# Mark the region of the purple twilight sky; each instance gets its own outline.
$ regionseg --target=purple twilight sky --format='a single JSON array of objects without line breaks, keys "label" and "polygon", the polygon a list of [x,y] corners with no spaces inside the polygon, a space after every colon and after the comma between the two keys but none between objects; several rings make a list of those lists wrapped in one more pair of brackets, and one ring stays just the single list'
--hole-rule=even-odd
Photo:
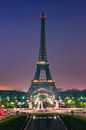
[{"label": "purple twilight sky", "polygon": [[33,79],[36,68],[36,62],[38,58],[39,45],[40,37],[40,18],[39,18],[41,11],[43,7],[47,16],[46,23],[46,36],[47,46],[48,60],[50,64],[51,72],[53,79],[55,79],[56,83],[56,87],[60,87],[64,89],[70,89],[74,88],[85,89],[86,87],[86,0],[0,0],[0,89],[7,89],[28,90],[31,80]]}]

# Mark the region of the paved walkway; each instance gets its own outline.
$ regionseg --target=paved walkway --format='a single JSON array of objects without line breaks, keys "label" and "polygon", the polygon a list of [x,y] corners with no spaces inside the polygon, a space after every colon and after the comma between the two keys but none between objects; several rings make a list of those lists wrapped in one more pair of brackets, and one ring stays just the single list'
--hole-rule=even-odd
[{"label": "paved walkway", "polygon": [[52,117],[34,117],[29,120],[24,130],[67,130],[64,124],[60,118],[59,116],[56,116]]}]

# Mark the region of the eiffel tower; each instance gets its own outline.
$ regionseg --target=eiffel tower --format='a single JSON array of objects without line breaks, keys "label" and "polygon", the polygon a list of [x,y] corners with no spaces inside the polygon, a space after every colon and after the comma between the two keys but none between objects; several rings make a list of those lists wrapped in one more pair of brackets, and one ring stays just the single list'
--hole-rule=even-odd
[{"label": "eiffel tower", "polygon": [[[42,12],[40,16],[41,22],[41,27],[40,42],[39,57],[37,62],[37,66],[34,78],[31,83],[31,85],[28,91],[28,96],[31,97],[29,96],[33,96],[40,90],[46,90],[44,91],[49,92],[56,95],[56,89],[57,91],[55,84],[54,80],[53,80],[50,72],[49,65],[47,58],[46,45],[45,30],[45,23],[46,17],[43,10],[42,11]],[[44,79],[40,79],[40,75],[42,72],[43,70],[45,73],[45,77]]]}]

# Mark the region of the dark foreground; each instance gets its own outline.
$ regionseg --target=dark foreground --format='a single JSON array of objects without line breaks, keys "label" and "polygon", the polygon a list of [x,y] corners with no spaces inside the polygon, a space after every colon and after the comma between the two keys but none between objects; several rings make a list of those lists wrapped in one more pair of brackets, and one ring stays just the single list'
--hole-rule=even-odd
[{"label": "dark foreground", "polygon": [[23,129],[26,130],[67,130],[63,122],[59,116],[52,116],[54,117],[50,116],[49,117],[45,116],[47,117],[34,117],[30,118],[30,119],[27,124],[25,128]]},{"label": "dark foreground", "polygon": [[13,116],[7,117],[4,119],[0,120],[0,130],[21,130],[22,123],[23,125],[27,117],[26,115],[22,115],[16,116],[17,115]]},{"label": "dark foreground", "polygon": [[67,127],[67,130],[86,130],[86,118],[78,116],[65,115],[61,115],[61,117],[63,121]]},{"label": "dark foreground", "polygon": [[86,130],[86,118],[81,117],[77,116],[65,115],[60,115],[56,114],[58,115],[54,114],[55,115],[51,114],[53,115],[42,115],[44,116],[40,115],[42,116],[38,115],[39,116],[35,115],[29,115],[31,116],[23,115],[15,116],[7,117],[7,118],[2,120],[1,122],[0,120],[0,130]]}]

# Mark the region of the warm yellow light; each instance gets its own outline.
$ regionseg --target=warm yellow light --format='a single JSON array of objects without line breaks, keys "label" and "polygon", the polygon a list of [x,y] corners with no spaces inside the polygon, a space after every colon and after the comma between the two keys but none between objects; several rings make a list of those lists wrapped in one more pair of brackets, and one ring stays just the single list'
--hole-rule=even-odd
[{"label": "warm yellow light", "polygon": [[46,64],[46,62],[44,61],[38,61],[37,64]]},{"label": "warm yellow light", "polygon": [[36,105],[39,99],[39,97],[38,97],[35,102],[35,106]]},{"label": "warm yellow light", "polygon": [[53,106],[53,103],[50,98],[47,97],[47,99]]},{"label": "warm yellow light", "polygon": [[52,80],[41,79],[39,80],[33,80],[31,81],[36,83],[39,82],[50,82],[51,83],[56,81]]},{"label": "warm yellow light", "polygon": [[46,80],[49,82],[55,82],[52,80]]},{"label": "warm yellow light", "polygon": [[32,80],[32,82],[40,82],[37,80]]}]

